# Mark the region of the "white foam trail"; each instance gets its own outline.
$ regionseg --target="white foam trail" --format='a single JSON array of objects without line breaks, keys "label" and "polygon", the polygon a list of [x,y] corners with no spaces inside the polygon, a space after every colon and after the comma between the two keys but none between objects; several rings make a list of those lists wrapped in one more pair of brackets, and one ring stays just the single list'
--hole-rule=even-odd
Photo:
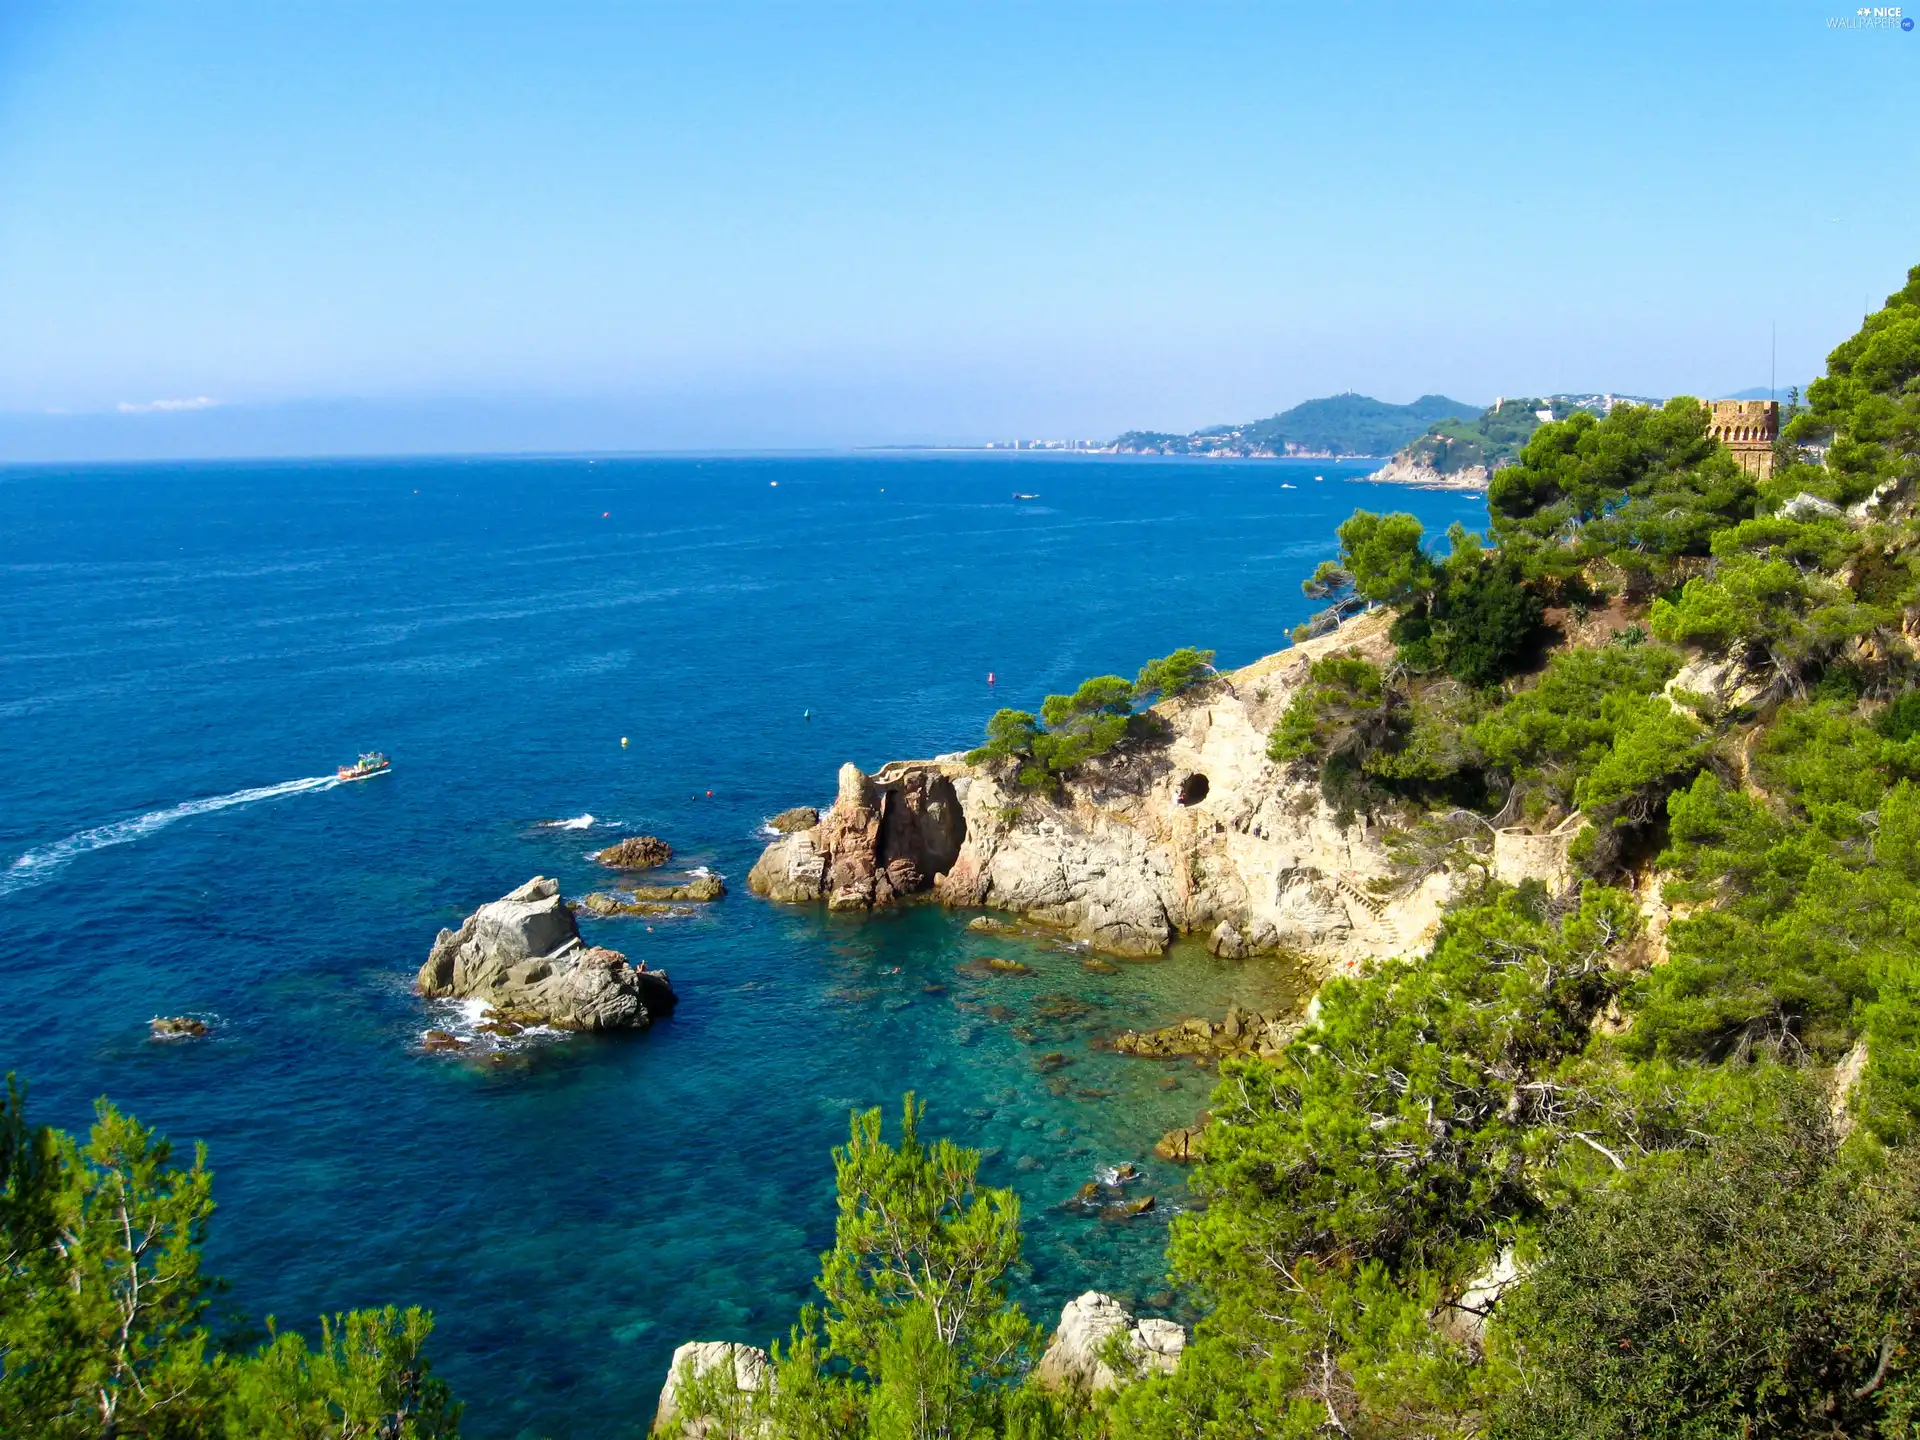
[{"label": "white foam trail", "polygon": [[582,830],[591,828],[595,821],[595,817],[589,813],[578,817],[567,819],[542,822],[542,828],[559,828],[565,830]]},{"label": "white foam trail", "polygon": [[59,841],[19,856],[0,876],[0,897],[43,883],[78,856],[145,837],[182,819],[231,807],[290,795],[331,789],[342,782],[335,775],[305,778],[193,801],[76,833]]}]

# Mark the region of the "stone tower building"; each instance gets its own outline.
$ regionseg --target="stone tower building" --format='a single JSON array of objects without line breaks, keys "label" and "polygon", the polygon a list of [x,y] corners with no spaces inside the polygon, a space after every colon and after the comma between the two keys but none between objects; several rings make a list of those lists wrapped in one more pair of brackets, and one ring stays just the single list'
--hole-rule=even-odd
[{"label": "stone tower building", "polygon": [[1773,471],[1773,446],[1779,431],[1779,407],[1776,401],[1741,400],[1717,400],[1712,402],[1709,435],[1727,446],[1737,463],[1761,481],[1771,478]]}]

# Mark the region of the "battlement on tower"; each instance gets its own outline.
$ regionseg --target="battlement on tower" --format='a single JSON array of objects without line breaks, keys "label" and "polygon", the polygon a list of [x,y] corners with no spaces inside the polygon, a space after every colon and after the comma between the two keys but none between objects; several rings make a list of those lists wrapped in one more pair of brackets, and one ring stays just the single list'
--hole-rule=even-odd
[{"label": "battlement on tower", "polygon": [[1714,400],[1710,407],[1709,436],[1727,445],[1737,463],[1760,480],[1769,479],[1773,472],[1773,447],[1779,433],[1779,407],[1776,401],[1742,400]]}]

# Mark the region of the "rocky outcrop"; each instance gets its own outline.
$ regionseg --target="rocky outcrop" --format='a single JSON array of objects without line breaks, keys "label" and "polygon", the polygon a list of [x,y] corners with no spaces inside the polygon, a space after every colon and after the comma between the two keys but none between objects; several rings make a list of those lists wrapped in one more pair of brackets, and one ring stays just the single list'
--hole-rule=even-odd
[{"label": "rocky outcrop", "polygon": [[1664,692],[1676,703],[1689,701],[1708,718],[1736,717],[1754,713],[1779,697],[1782,687],[1778,676],[1758,669],[1739,657],[1697,653],[1668,681]]},{"label": "rocky outcrop", "polygon": [[[1050,1388],[1088,1393],[1112,1389],[1148,1371],[1173,1372],[1186,1343],[1185,1330],[1175,1322],[1152,1318],[1137,1321],[1118,1301],[1102,1293],[1089,1291],[1063,1307],[1060,1323],[1034,1373],[1035,1382]],[[1118,1373],[1105,1357],[1112,1336],[1125,1336],[1120,1346],[1127,1373]]]},{"label": "rocky outcrop", "polygon": [[1276,1056],[1301,1028],[1298,1018],[1290,1015],[1265,1015],[1240,1010],[1237,1005],[1230,1005],[1224,1020],[1216,1023],[1203,1017],[1192,1017],[1152,1031],[1140,1032],[1128,1030],[1115,1037],[1112,1047],[1119,1053],[1146,1058],[1204,1057],[1221,1058],[1238,1055]]},{"label": "rocky outcrop", "polygon": [[773,840],[748,878],[752,891],[772,899],[859,911],[923,894],[950,906],[1009,911],[1115,954],[1156,955],[1183,933],[1206,938],[1216,954],[1234,957],[1291,950],[1349,970],[1374,957],[1416,951],[1432,936],[1447,903],[1469,878],[1455,867],[1404,879],[1384,845],[1387,817],[1364,817],[1343,828],[1312,776],[1266,758],[1267,738],[1315,659],[1337,649],[1379,660],[1390,655],[1387,614],[1375,612],[1154,707],[1162,738],[1128,745],[1083,767],[1054,798],[1024,793],[1005,775],[956,755],[889,765],[870,778],[851,765],[842,768],[838,798],[818,826]]},{"label": "rocky outcrop", "polygon": [[159,1039],[201,1038],[209,1034],[209,1026],[202,1020],[189,1016],[156,1017],[149,1021],[152,1038]]},{"label": "rocky outcrop", "polygon": [[1868,1039],[1863,1035],[1848,1051],[1833,1071],[1829,1081],[1830,1114],[1836,1138],[1843,1140],[1849,1137],[1855,1127],[1855,1117],[1852,1111],[1852,1103],[1866,1072],[1869,1061]]},{"label": "rocky outcrop", "polygon": [[722,1404],[727,1408],[747,1409],[754,1397],[774,1383],[770,1357],[765,1350],[744,1344],[718,1341],[684,1343],[674,1351],[668,1375],[660,1395],[650,1433],[662,1436],[683,1436],[690,1440],[704,1440],[711,1432],[714,1436],[738,1434],[738,1430],[727,1422],[735,1417],[690,1418],[682,1423],[680,1408],[686,1386],[716,1370],[731,1370],[732,1394],[723,1393]]},{"label": "rocky outcrop", "polygon": [[1514,1250],[1511,1245],[1500,1252],[1487,1267],[1470,1279],[1456,1297],[1441,1304],[1431,1317],[1438,1328],[1455,1339],[1477,1347],[1484,1337],[1486,1325],[1506,1292],[1524,1278],[1525,1269],[1517,1263]]},{"label": "rocky outcrop", "polygon": [[668,862],[672,856],[671,845],[654,836],[632,836],[594,853],[592,859],[610,868],[629,869],[644,869],[655,868]]},{"label": "rocky outcrop", "polygon": [[554,880],[539,876],[500,899],[480,906],[457,930],[441,930],[415,984],[419,994],[429,997],[480,998],[519,1023],[539,1023],[570,1030],[600,1030],[643,1027],[674,1006],[674,996],[665,973],[632,966],[620,952],[586,946]]},{"label": "rocky outcrop", "polygon": [[790,834],[811,829],[819,823],[820,815],[818,810],[810,806],[797,806],[781,812],[773,816],[766,822],[769,828],[781,834]]},{"label": "rocky outcrop", "polygon": [[1488,485],[1491,473],[1486,465],[1469,465],[1453,471],[1443,472],[1432,465],[1402,450],[1390,458],[1387,464],[1367,477],[1371,482],[1398,483],[1423,488],[1478,491],[1484,491]]},{"label": "rocky outcrop", "polygon": [[888,767],[876,776],[869,776],[850,763],[841,768],[836,802],[818,824],[772,842],[747,879],[753,893],[788,902],[824,900],[833,911],[884,908],[925,892],[955,864],[967,827],[953,782],[937,765],[907,764]]}]

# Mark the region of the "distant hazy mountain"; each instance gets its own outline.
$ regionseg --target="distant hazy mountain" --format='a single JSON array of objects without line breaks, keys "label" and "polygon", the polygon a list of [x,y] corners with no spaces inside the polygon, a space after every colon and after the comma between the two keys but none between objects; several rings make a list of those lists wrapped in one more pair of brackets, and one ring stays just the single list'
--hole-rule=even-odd
[{"label": "distant hazy mountain", "polygon": [[1439,420],[1476,418],[1486,407],[1430,394],[1404,406],[1350,393],[1306,402],[1263,420],[1215,427],[1180,435],[1131,430],[1116,439],[1110,448],[1120,453],[1272,457],[1291,455],[1326,457],[1387,455],[1412,441]]}]

